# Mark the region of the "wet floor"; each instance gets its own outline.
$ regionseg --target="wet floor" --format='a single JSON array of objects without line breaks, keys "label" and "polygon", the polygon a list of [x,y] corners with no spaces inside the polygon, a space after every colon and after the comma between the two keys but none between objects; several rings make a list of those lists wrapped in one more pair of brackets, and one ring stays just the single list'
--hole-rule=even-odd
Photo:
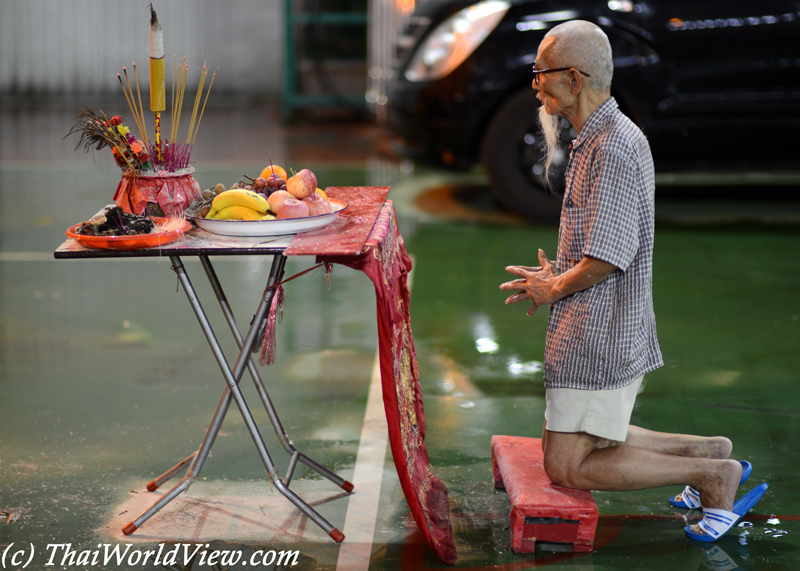
[{"label": "wet floor", "polygon": [[[296,485],[331,523],[343,530],[358,509],[372,514],[370,524],[341,546],[291,508],[269,484],[241,417],[232,409],[200,477],[190,490],[126,539],[119,527],[156,498],[144,486],[199,446],[221,394],[224,382],[167,260],[54,261],[52,251],[64,240],[64,230],[110,202],[120,174],[108,157],[73,152],[74,141],[62,140],[75,118],[70,109],[0,113],[0,512],[0,568],[20,568],[34,550],[29,568],[189,569],[185,559],[168,568],[129,559],[122,565],[79,565],[60,544],[78,551],[132,542],[138,552],[181,541],[250,555],[260,550],[299,550],[297,566],[199,565],[192,568],[444,569],[414,527],[387,446],[366,463],[379,477],[364,483],[353,477],[367,441],[380,444],[382,432],[370,396],[377,339],[373,288],[364,275],[337,265],[329,291],[319,270],[287,284],[284,322],[278,328],[278,359],[262,371],[284,426],[295,446],[356,484],[352,497],[304,467],[296,469]],[[412,168],[394,155],[386,133],[358,119],[318,120],[282,127],[276,109],[210,111],[198,138],[195,178],[205,187],[260,171],[269,159],[316,171],[321,186],[390,185],[401,231],[414,262],[411,316],[427,421],[427,444],[434,470],[448,488],[459,569],[709,569],[800,569],[800,456],[796,444],[800,430],[800,301],[800,202],[789,188],[725,191],[723,196],[691,200],[673,189],[659,201],[654,268],[654,300],[665,367],[648,375],[632,419],[641,426],[662,431],[728,435],[734,442],[734,456],[754,463],[754,473],[744,489],[766,480],[771,487],[756,509],[725,539],[705,546],[684,538],[684,514],[665,501],[679,489],[594,493],[601,515],[593,553],[547,552],[515,554],[510,549],[508,496],[492,486],[490,439],[493,434],[540,436],[544,406],[541,369],[547,313],[528,318],[519,306],[506,307],[497,285],[508,278],[502,268],[510,263],[533,264],[537,247],[554,254],[557,236],[555,225],[529,225],[494,208],[478,175],[459,175]],[[267,278],[269,264],[259,257],[235,257],[214,262],[240,324],[250,319]],[[255,414],[281,474],[289,466],[262,412]],[[199,263],[185,260],[201,298],[214,301]],[[313,265],[313,259],[289,259],[290,276]],[[367,556],[345,566],[344,549]],[[222,317],[209,310],[213,325],[225,332]],[[219,335],[228,355],[234,343]]]}]

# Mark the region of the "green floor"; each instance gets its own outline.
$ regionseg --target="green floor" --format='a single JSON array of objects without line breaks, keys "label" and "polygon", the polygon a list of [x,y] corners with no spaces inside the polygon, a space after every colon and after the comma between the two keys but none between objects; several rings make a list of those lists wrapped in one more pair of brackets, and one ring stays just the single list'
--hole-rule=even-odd
[{"label": "green floor", "polygon": [[[785,220],[786,211],[798,211],[798,202],[660,202],[654,264],[654,300],[665,367],[647,376],[633,422],[654,430],[727,435],[735,442],[734,456],[755,464],[749,486],[767,480],[770,490],[745,523],[718,544],[703,547],[684,538],[682,517],[665,501],[677,488],[625,493],[594,493],[601,515],[595,552],[583,555],[553,551],[524,555],[509,551],[508,497],[493,488],[489,445],[492,434],[539,436],[544,406],[541,367],[547,311],[528,319],[520,306],[505,306],[498,285],[508,278],[502,267],[512,263],[533,264],[536,247],[555,255],[556,227],[489,222],[483,217],[452,219],[415,208],[415,197],[448,181],[437,174],[403,174],[403,168],[309,163],[328,186],[391,184],[401,230],[414,263],[411,315],[428,424],[427,443],[434,470],[448,486],[459,569],[511,570],[533,568],[596,570],[800,569],[800,455],[796,444],[800,427],[800,253],[800,224]],[[219,372],[167,260],[109,261],[55,261],[52,255],[67,228],[110,202],[118,174],[109,164],[0,160],[0,510],[15,515],[0,523],[0,568],[21,568],[10,560],[14,552],[36,550],[28,569],[79,568],[47,564],[46,544],[71,543],[75,549],[92,549],[105,540],[102,529],[124,499],[199,445],[223,387]],[[352,477],[377,341],[372,284],[361,274],[337,265],[329,291],[319,271],[287,285],[285,320],[278,330],[278,362],[267,370],[271,394],[294,445],[345,477]],[[369,569],[431,569],[444,567],[416,533],[387,451]],[[202,475],[205,484],[267,482],[241,418],[232,411]],[[249,319],[269,268],[262,258],[219,259],[216,267],[241,325]],[[335,569],[339,547],[329,541],[300,536],[284,546],[301,551],[297,569]],[[199,165],[195,178],[207,186],[261,169],[258,162],[225,163],[223,156],[209,169]],[[319,508],[336,526],[343,526],[347,499]],[[186,262],[201,296],[212,296],[197,262]],[[289,276],[313,265],[313,259],[289,260]],[[303,468],[297,475],[335,492],[332,485]],[[721,221],[700,215],[707,210],[741,213]],[[259,545],[214,545],[251,552]],[[284,471],[289,457],[276,454],[276,464]],[[211,311],[213,324],[224,330],[223,320]],[[468,208],[492,209],[479,200]]]}]

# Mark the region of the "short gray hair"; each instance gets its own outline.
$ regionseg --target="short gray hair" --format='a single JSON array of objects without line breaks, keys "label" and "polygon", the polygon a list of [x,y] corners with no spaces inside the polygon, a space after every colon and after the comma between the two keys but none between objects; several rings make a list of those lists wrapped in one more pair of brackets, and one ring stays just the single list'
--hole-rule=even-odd
[{"label": "short gray hair", "polygon": [[545,38],[554,37],[549,56],[552,61],[547,62],[550,67],[572,66],[592,76],[586,79],[589,86],[596,91],[609,92],[613,73],[613,65],[611,45],[606,35],[601,28],[591,22],[580,20],[571,20],[555,26],[546,33]]}]

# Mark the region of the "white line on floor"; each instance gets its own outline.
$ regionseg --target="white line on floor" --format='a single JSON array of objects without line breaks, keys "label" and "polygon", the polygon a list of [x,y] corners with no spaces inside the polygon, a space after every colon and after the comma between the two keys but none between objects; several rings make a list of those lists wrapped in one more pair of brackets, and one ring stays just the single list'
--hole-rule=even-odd
[{"label": "white line on floor", "polygon": [[388,439],[387,426],[383,405],[379,361],[376,354],[371,377],[368,399],[353,476],[354,493],[349,500],[344,529],[345,539],[340,548],[337,568],[352,571],[369,568],[370,559],[379,503],[386,447]]}]

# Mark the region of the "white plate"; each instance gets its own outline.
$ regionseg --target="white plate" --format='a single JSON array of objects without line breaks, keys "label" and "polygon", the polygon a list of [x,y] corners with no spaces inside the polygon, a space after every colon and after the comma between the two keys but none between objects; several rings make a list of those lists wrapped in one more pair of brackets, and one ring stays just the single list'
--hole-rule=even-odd
[{"label": "white plate", "polygon": [[211,233],[230,236],[269,236],[293,234],[319,229],[333,222],[341,211],[348,207],[346,202],[336,199],[328,199],[334,209],[332,213],[300,218],[280,220],[251,221],[235,220],[217,220],[191,217],[187,217],[200,228]]}]

